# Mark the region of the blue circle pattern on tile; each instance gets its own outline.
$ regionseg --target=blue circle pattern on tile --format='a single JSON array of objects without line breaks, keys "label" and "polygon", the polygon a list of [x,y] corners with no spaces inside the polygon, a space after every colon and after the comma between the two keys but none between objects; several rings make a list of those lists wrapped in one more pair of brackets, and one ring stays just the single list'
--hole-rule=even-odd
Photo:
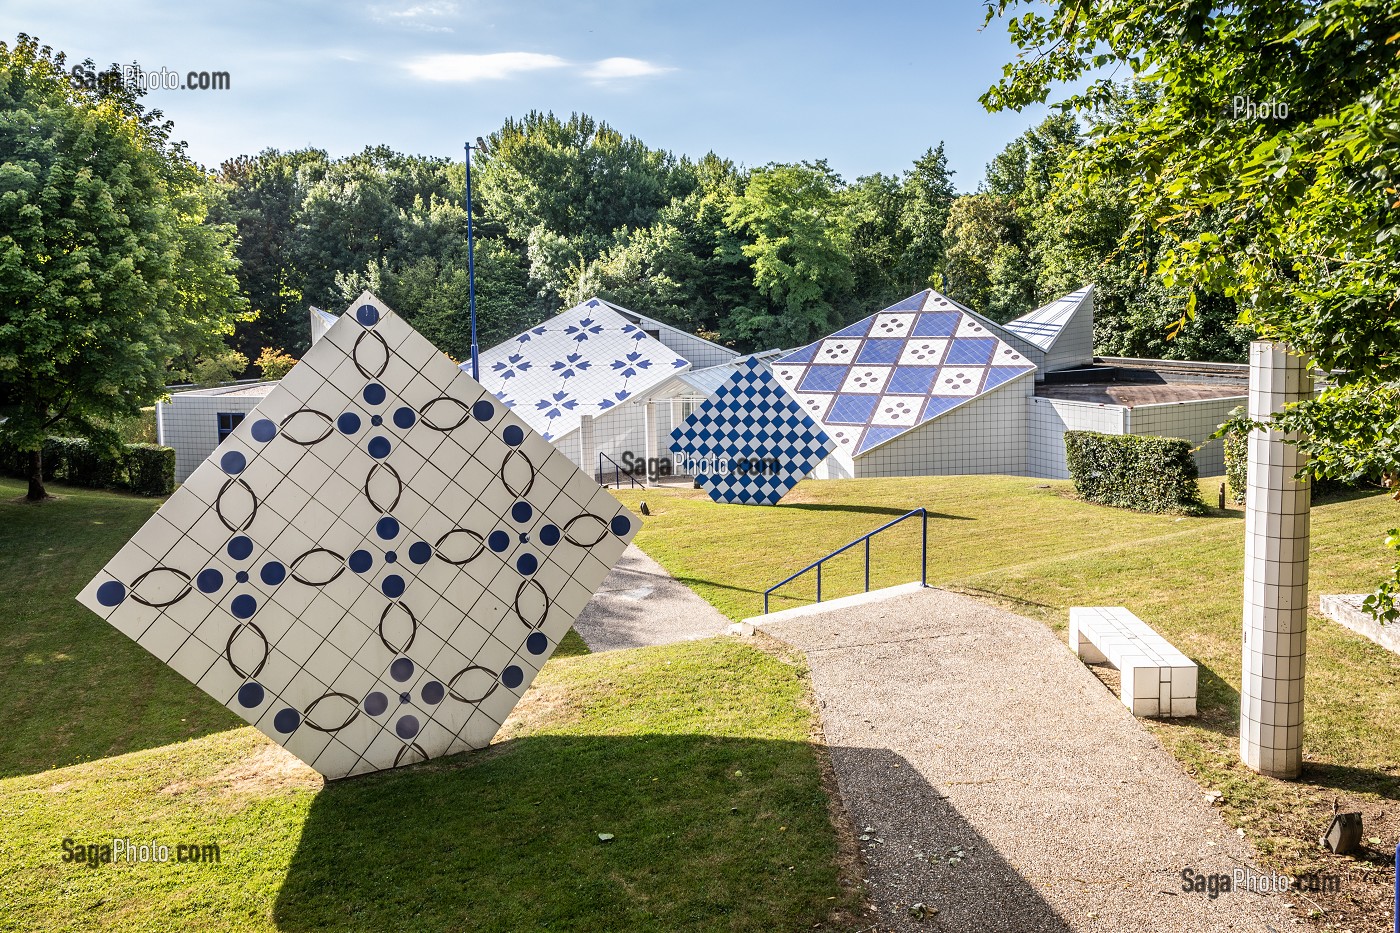
[{"label": "blue circle pattern on tile", "polygon": [[257,604],[255,598],[247,594],[241,594],[234,597],[230,604],[230,611],[237,619],[244,620],[250,618],[256,612]]},{"label": "blue circle pattern on tile", "polygon": [[372,305],[368,304],[363,304],[357,309],[356,318],[361,325],[367,328],[374,326],[379,321],[379,310]]},{"label": "blue circle pattern on tile", "polygon": [[388,541],[392,540],[398,536],[400,532],[400,526],[397,520],[392,517],[386,515],[378,520],[376,524],[376,534],[382,539]]},{"label": "blue circle pattern on tile", "polygon": [[362,396],[366,403],[373,406],[381,405],[385,400],[387,395],[385,388],[381,385],[377,383],[369,383],[364,388],[362,392]]},{"label": "blue circle pattern on tile", "polygon": [[239,535],[231,539],[227,545],[227,552],[230,557],[235,560],[240,561],[246,560],[252,553],[254,549],[253,542],[247,536]]},{"label": "blue circle pattern on tile", "polygon": [[265,585],[272,586],[277,586],[286,578],[286,569],[284,565],[277,561],[269,561],[263,565],[260,571],[260,578]]},{"label": "blue circle pattern on tile", "polygon": [[202,593],[211,594],[216,592],[223,586],[223,574],[215,568],[207,568],[199,573],[196,578],[196,586]]},{"label": "blue circle pattern on tile", "polygon": [[414,715],[405,715],[398,720],[395,727],[396,733],[401,739],[410,739],[414,737],[418,734],[420,727],[418,720]]},{"label": "blue circle pattern on tile", "polygon": [[388,701],[385,694],[378,691],[374,691],[367,695],[363,704],[365,711],[372,716],[379,716],[387,710],[388,706]]},{"label": "blue circle pattern on tile", "polygon": [[261,705],[265,697],[265,692],[262,686],[256,682],[250,681],[242,686],[238,692],[238,701],[243,707],[251,709]]},{"label": "blue circle pattern on tile", "polygon": [[248,571],[240,570],[235,575],[236,582],[241,584],[249,582],[249,576],[247,572]]},{"label": "blue circle pattern on tile", "polygon": [[533,510],[528,502],[520,501],[513,505],[511,511],[511,516],[514,521],[522,524],[529,521],[533,514]]},{"label": "blue circle pattern on tile", "polygon": [[277,427],[273,421],[262,417],[253,423],[250,433],[254,440],[264,443],[270,442],[277,435]]},{"label": "blue circle pattern on tile", "polygon": [[379,435],[370,439],[367,446],[368,453],[376,459],[382,459],[388,456],[391,451],[391,443],[386,437]]},{"label": "blue circle pattern on tile", "polygon": [[441,702],[445,695],[445,687],[440,683],[436,681],[429,681],[421,687],[420,694],[424,702],[430,705],[435,705]]},{"label": "blue circle pattern on tile", "polygon": [[524,676],[521,668],[514,665],[510,665],[503,670],[501,674],[501,683],[507,687],[513,689],[519,686],[523,681]]},{"label": "blue circle pattern on tile", "polygon": [[372,555],[366,550],[360,549],[353,552],[348,558],[347,563],[350,569],[357,574],[362,574],[368,571],[372,567],[373,561]]},{"label": "blue circle pattern on tile", "polygon": [[96,595],[98,601],[102,606],[113,607],[118,605],[125,599],[126,589],[124,585],[117,581],[107,581],[99,586]]},{"label": "blue circle pattern on tile", "polygon": [[409,549],[409,558],[413,563],[421,565],[426,563],[432,558],[432,549],[430,545],[423,541],[419,541],[412,544]]},{"label": "blue circle pattern on tile", "polygon": [[416,415],[413,409],[405,406],[401,406],[394,411],[393,418],[393,422],[398,428],[406,430],[412,427],[416,420]]},{"label": "blue circle pattern on tile", "polygon": [[548,649],[549,643],[548,638],[541,632],[537,631],[532,633],[527,639],[526,644],[527,650],[534,655],[539,655],[543,653]]},{"label": "blue circle pattern on tile", "polygon": [[235,450],[229,450],[223,454],[220,460],[221,469],[226,473],[233,475],[241,474],[247,465],[246,457],[239,451]]},{"label": "blue circle pattern on tile", "polygon": [[399,657],[390,665],[390,675],[395,681],[402,682],[407,681],[413,674],[415,666],[409,658],[405,657]]},{"label": "blue circle pattern on tile", "polygon": [[388,597],[392,599],[396,599],[402,595],[406,586],[404,578],[397,574],[390,574],[383,579],[381,586],[382,592]]},{"label": "blue circle pattern on tile", "polygon": [[518,425],[509,425],[502,431],[502,438],[507,445],[514,447],[518,446],[524,441],[524,432]]},{"label": "blue circle pattern on tile", "polygon": [[495,406],[489,401],[483,398],[472,405],[471,412],[473,419],[482,422],[491,420],[495,414]]},{"label": "blue circle pattern on tile", "polygon": [[361,424],[361,419],[355,412],[344,412],[337,418],[337,426],[340,431],[348,436],[356,433],[360,430]]},{"label": "blue circle pattern on tile", "polygon": [[289,708],[284,708],[275,715],[273,723],[274,727],[278,732],[285,733],[292,733],[300,724],[301,718],[299,713],[295,709]]}]

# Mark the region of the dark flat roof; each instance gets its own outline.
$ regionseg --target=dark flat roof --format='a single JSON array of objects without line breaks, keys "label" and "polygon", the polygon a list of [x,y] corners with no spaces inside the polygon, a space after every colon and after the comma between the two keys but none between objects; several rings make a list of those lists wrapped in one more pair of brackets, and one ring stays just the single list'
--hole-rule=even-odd
[{"label": "dark flat roof", "polygon": [[1242,397],[1247,395],[1247,387],[1236,385],[1215,385],[1195,383],[1180,383],[1102,382],[1061,384],[1043,383],[1036,385],[1035,395],[1039,397],[1130,407],[1134,406],[1219,398]]}]

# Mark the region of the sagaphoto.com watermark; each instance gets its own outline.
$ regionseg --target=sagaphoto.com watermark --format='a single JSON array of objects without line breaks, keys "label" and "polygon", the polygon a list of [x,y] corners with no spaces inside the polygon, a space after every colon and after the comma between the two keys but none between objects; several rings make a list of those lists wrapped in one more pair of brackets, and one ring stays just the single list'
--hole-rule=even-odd
[{"label": "sagaphoto.com watermark", "polygon": [[1289,875],[1272,872],[1260,872],[1248,867],[1238,867],[1228,872],[1202,872],[1187,866],[1180,871],[1181,889],[1184,893],[1202,894],[1213,900],[1224,894],[1240,891],[1261,894],[1279,894],[1291,892],[1316,893],[1338,893],[1341,889],[1342,877],[1336,874],[1316,873]]},{"label": "sagaphoto.com watermark", "polygon": [[221,862],[222,851],[217,843],[192,840],[170,844],[155,840],[134,840],[127,838],[114,838],[97,842],[82,842],[66,836],[60,844],[62,862],[93,868],[116,863],[127,864],[164,864],[172,862],[183,864],[217,864]]},{"label": "sagaphoto.com watermark", "polygon": [[136,64],[122,65],[99,71],[89,61],[72,66],[69,73],[75,87],[93,91],[115,78],[125,85],[143,91],[168,90],[207,91],[211,90],[224,91],[231,89],[231,72],[219,70],[190,70],[184,71],[163,67],[156,69],[146,69]]}]

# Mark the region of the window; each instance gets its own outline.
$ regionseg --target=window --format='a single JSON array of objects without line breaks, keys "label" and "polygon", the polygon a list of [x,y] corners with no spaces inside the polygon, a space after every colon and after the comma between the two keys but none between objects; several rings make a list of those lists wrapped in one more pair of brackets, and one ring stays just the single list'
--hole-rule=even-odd
[{"label": "window", "polygon": [[245,418],[245,413],[239,412],[235,413],[217,413],[217,440],[219,444],[232,433]]}]

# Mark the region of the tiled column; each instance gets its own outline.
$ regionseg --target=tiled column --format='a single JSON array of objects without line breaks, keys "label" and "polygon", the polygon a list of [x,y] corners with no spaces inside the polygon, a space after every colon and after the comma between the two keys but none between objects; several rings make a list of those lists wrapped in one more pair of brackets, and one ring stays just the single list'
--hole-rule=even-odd
[{"label": "tiled column", "polygon": [[649,469],[657,455],[657,417],[655,400],[647,400],[643,404],[644,440],[644,455]]},{"label": "tiled column", "polygon": [[594,418],[591,414],[585,414],[580,417],[580,463],[582,470],[590,476],[597,478],[601,483],[599,460],[595,441]]},{"label": "tiled column", "polygon": [[[1240,737],[1241,759],[1251,768],[1270,777],[1291,778],[1300,775],[1307,620],[1310,486],[1293,478],[1307,458],[1278,431],[1255,431],[1249,436],[1247,497],[1245,513],[1244,628]],[[1312,397],[1312,378],[1309,366],[1279,342],[1254,341],[1250,349],[1249,416],[1264,421],[1287,404]]]}]

